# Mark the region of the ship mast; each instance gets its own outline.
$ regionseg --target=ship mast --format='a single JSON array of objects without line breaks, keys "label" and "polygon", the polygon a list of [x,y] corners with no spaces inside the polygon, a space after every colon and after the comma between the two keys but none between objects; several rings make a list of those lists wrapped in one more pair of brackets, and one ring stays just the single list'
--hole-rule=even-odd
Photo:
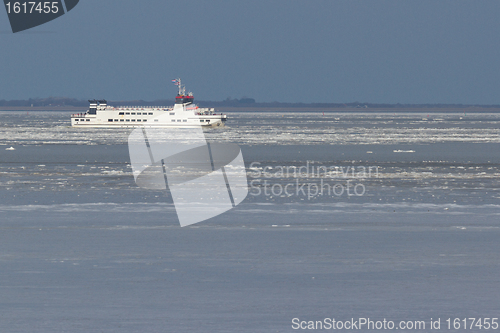
[{"label": "ship mast", "polygon": [[178,84],[178,96],[182,96],[185,95],[185,87],[182,85],[181,80],[182,79],[178,78],[174,80],[172,81],[174,81],[177,86]]}]

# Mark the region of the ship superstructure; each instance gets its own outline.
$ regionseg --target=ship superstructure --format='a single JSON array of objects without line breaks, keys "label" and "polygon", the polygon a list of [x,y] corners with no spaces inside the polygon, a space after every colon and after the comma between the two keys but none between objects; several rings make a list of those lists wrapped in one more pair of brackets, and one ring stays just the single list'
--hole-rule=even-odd
[{"label": "ship superstructure", "polygon": [[196,127],[200,126],[209,127],[213,127],[224,126],[227,116],[221,113],[216,113],[213,108],[201,108],[194,104],[194,95],[190,92],[187,93],[180,78],[172,81],[178,86],[178,93],[176,97],[174,106],[167,107],[165,106],[121,106],[115,107],[108,105],[106,100],[89,100],[90,106],[86,113],[74,114],[71,117],[71,125],[75,127],[101,127],[105,128],[122,127],[135,127],[139,126],[152,127]]}]

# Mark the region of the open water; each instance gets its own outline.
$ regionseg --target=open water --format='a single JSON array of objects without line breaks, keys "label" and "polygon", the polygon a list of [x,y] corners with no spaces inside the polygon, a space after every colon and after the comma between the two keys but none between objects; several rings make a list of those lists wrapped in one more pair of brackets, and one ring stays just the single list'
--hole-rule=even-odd
[{"label": "open water", "polygon": [[[448,114],[338,113],[230,113],[226,128],[205,130],[208,142],[239,144],[246,164],[250,193],[242,204],[223,214],[190,227],[180,228],[169,191],[144,190],[134,184],[126,140],[132,129],[76,129],[69,127],[69,112],[0,112],[0,332],[293,332],[294,321],[348,320],[368,317],[374,321],[425,321],[429,332],[431,320],[441,319],[441,330],[446,330],[447,318],[500,318],[500,114]],[[466,331],[485,331],[474,326]]]}]

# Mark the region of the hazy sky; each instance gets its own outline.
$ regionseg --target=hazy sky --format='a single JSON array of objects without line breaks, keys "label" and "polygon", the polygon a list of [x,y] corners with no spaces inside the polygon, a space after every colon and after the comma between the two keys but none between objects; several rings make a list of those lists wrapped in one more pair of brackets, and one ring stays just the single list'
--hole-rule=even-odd
[{"label": "hazy sky", "polygon": [[420,0],[407,1],[399,0],[253,0],[249,1],[189,0],[81,0],[77,7],[58,19],[25,32],[12,34],[5,10],[0,9],[0,99],[22,99],[32,97],[62,96],[82,99],[99,98],[117,100],[174,98],[176,90],[170,80],[180,76],[198,100],[222,100],[226,98],[252,97],[261,102],[314,102],[461,103],[500,104],[500,1]]}]

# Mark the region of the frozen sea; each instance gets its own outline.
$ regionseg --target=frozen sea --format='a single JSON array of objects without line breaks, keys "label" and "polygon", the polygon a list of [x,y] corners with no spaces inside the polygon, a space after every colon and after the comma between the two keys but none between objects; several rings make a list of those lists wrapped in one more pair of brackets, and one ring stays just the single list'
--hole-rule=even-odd
[{"label": "frozen sea", "polygon": [[[425,321],[429,332],[431,320],[440,319],[443,332],[447,318],[500,318],[500,114],[348,113],[230,113],[226,128],[206,130],[205,137],[211,143],[234,143],[240,145],[247,169],[250,193],[242,204],[223,214],[190,227],[181,228],[168,191],[143,190],[134,184],[126,140],[132,129],[77,129],[69,127],[69,112],[0,112],[0,332],[295,332],[292,320],[321,321],[327,318],[343,321],[365,317],[375,321]],[[457,331],[484,332],[478,326],[466,329],[462,327]]]}]

